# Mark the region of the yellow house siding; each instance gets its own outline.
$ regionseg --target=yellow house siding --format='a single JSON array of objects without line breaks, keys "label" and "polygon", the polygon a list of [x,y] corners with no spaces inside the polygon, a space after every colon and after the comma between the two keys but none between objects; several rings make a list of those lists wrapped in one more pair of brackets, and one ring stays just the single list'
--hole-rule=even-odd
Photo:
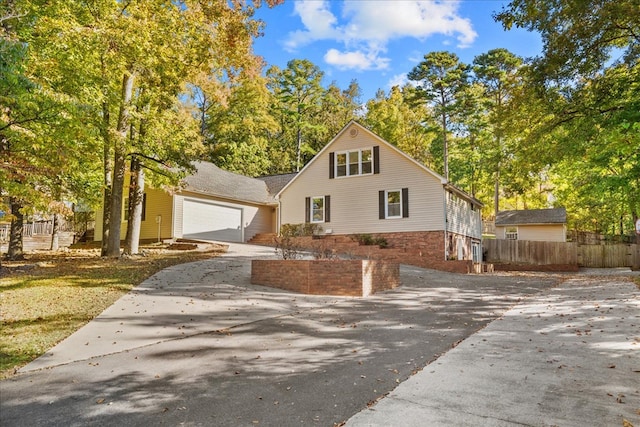
[{"label": "yellow house siding", "polygon": [[[305,197],[331,195],[331,215],[330,222],[321,224],[324,230],[331,229],[334,234],[416,231],[435,231],[444,229],[443,187],[439,178],[422,168],[360,127],[357,136],[351,137],[348,129],[339,135],[328,148],[319,154],[307,168],[287,187],[280,193],[281,211],[281,224],[292,223],[303,223],[305,219]],[[330,152],[368,148],[380,146],[380,174],[329,178],[329,160]],[[379,190],[399,190],[403,188],[409,188],[409,218],[387,219],[379,220],[378,195]]]},{"label": "yellow house siding", "polygon": [[[539,225],[525,225],[509,226],[512,227],[517,227],[518,231],[518,240],[541,241],[545,241],[566,242],[566,229],[564,224],[541,224]],[[505,239],[506,231],[507,226],[496,226],[496,239]]]},{"label": "yellow house siding", "polygon": [[[155,219],[159,215],[161,216],[160,227],[161,239],[167,239],[172,237],[172,231],[171,227],[172,219],[172,200],[170,195],[161,190],[151,188],[147,188],[144,193],[146,194],[146,200],[145,219],[141,222],[140,237],[141,240],[158,240],[158,224]],[[96,213],[96,222],[94,234],[94,241],[102,241],[103,212],[100,208]],[[124,221],[124,202],[123,208],[121,228],[120,233],[121,240],[125,240],[127,228],[127,221]]]},{"label": "yellow house siding", "polygon": [[157,240],[159,230],[161,239],[167,239],[172,237],[171,233],[172,209],[172,201],[171,196],[162,190],[154,189],[148,189],[145,191],[146,197],[146,214],[145,219],[141,224],[140,235],[140,239],[145,240]]},{"label": "yellow house siding", "polygon": [[566,235],[564,225],[560,224],[555,224],[551,225],[522,225],[518,226],[518,240],[544,241],[553,241],[562,242],[566,241]]}]

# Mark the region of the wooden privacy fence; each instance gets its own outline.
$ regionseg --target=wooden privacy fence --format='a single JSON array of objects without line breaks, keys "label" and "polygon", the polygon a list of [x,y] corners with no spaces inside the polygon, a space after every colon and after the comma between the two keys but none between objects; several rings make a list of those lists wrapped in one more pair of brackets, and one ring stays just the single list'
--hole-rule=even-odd
[{"label": "wooden privacy fence", "polygon": [[578,246],[578,265],[586,267],[592,267],[607,268],[640,266],[640,245],[636,244],[615,244],[611,245],[582,245]]},{"label": "wooden privacy fence", "polygon": [[592,245],[579,245],[574,242],[544,242],[519,240],[485,239],[483,243],[483,250],[485,254],[485,261],[491,263],[531,264],[536,265],[578,265],[582,267],[608,268],[621,267],[630,267],[640,265],[640,246],[636,244]]}]

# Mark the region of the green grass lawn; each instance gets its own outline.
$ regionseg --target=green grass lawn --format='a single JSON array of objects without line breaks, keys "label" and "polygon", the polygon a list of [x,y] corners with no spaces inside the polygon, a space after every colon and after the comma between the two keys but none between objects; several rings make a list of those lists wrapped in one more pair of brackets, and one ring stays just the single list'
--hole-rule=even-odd
[{"label": "green grass lawn", "polygon": [[41,355],[95,317],[131,289],[155,273],[169,266],[213,257],[223,251],[223,247],[215,247],[208,251],[149,251],[147,256],[116,259],[100,258],[97,250],[73,250],[69,252],[48,253],[44,252],[28,255],[24,262],[3,262],[3,270],[0,279],[0,378],[7,378],[18,369]]}]

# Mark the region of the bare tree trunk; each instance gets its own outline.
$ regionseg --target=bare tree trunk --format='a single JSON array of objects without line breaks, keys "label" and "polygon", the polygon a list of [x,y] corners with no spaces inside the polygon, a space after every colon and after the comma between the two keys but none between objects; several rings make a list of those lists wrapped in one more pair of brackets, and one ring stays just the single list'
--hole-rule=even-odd
[{"label": "bare tree trunk", "polygon": [[131,172],[129,194],[129,207],[128,212],[127,235],[125,242],[125,253],[131,255],[139,253],[139,248],[140,230],[142,219],[145,180],[144,171],[141,166],[140,160],[134,157],[131,162]]},{"label": "bare tree trunk", "polygon": [[494,208],[496,217],[499,211],[499,179],[500,173],[499,169],[498,169],[495,174],[494,191]]},{"label": "bare tree trunk", "polygon": [[[637,210],[632,208],[632,223],[634,228],[635,234],[635,240],[636,244],[640,244],[640,230],[636,230],[636,225],[639,219],[638,211]],[[640,269],[640,265],[635,266],[639,269]],[[640,261],[640,257],[637,257],[639,261]]]},{"label": "bare tree trunk", "polygon": [[499,201],[500,195],[499,191],[500,187],[500,173],[502,158],[502,153],[501,138],[499,135],[497,138],[497,144],[499,152],[499,157],[497,161],[497,165],[495,174],[494,191],[494,207],[496,217],[499,211]]},{"label": "bare tree trunk", "polygon": [[135,77],[135,73],[131,72],[123,76],[121,104],[117,128],[118,135],[114,147],[113,179],[111,187],[111,197],[109,223],[109,234],[107,242],[106,256],[111,257],[120,257],[120,237],[122,214],[122,201],[126,168],[126,136],[129,122],[130,110],[130,106],[133,94],[133,88]]},{"label": "bare tree trunk", "polygon": [[10,237],[7,255],[7,259],[12,260],[19,260],[24,259],[23,244],[23,228],[24,218],[22,212],[21,213],[22,203],[14,197],[10,197],[10,205],[12,217],[10,228]]},{"label": "bare tree trunk", "polygon": [[[111,201],[112,172],[111,153],[111,145],[112,141],[110,133],[110,116],[109,103],[105,100],[102,105],[102,123],[103,155],[104,177],[103,186],[103,220],[101,246],[101,256],[106,256],[108,244],[110,223]],[[106,79],[106,73],[103,60],[102,64],[103,78]],[[104,90],[105,97],[108,89]]]},{"label": "bare tree trunk", "polygon": [[302,138],[302,134],[301,130],[300,125],[298,125],[297,134],[297,151],[296,168],[296,172],[300,172],[301,162],[301,154]]},{"label": "bare tree trunk", "polygon": [[53,217],[52,237],[51,240],[50,250],[55,251],[59,250],[59,214],[55,213]]},{"label": "bare tree trunk", "polygon": [[444,164],[444,176],[447,181],[449,180],[448,154],[447,128],[447,122],[446,115],[443,113],[441,117],[443,133],[443,152],[444,160],[443,158]]}]

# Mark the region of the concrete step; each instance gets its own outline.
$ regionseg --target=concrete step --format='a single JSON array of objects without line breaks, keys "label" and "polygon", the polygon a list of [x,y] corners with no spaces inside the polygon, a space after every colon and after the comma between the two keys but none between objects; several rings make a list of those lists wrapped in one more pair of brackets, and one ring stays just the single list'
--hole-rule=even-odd
[{"label": "concrete step", "polygon": [[275,238],[278,236],[274,233],[259,233],[250,239],[248,243],[258,245],[271,246],[275,246]]}]

